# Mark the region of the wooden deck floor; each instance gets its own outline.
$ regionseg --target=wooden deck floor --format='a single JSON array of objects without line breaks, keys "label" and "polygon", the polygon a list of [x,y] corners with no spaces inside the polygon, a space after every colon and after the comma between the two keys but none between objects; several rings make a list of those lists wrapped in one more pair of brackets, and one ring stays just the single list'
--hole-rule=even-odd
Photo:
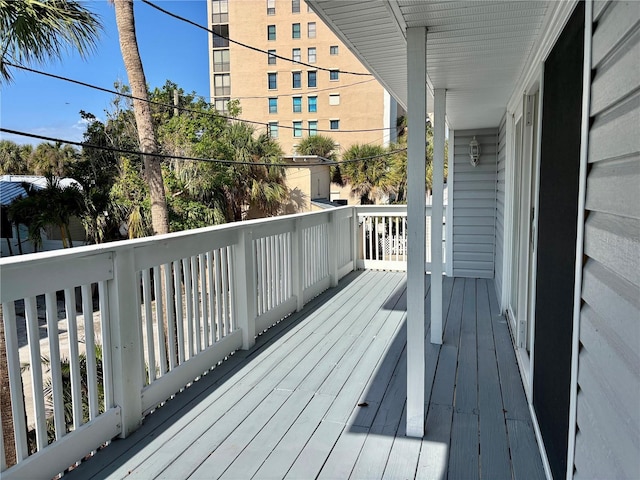
[{"label": "wooden deck floor", "polygon": [[126,440],[116,440],[67,476],[71,478],[272,479],[343,478],[524,479],[545,478],[505,320],[499,315],[492,282],[484,280],[445,278],[443,311],[447,313],[443,346],[427,345],[427,393],[428,415],[424,440],[404,437],[406,388],[406,293],[404,273],[366,271],[349,274],[339,285],[313,300],[302,310],[260,336],[253,350],[238,353],[146,418],[143,426]]}]

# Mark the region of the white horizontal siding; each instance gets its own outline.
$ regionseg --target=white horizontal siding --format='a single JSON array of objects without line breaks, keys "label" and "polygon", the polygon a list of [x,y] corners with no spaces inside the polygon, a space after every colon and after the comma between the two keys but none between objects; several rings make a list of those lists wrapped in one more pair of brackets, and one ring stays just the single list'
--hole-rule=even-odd
[{"label": "white horizontal siding", "polygon": [[637,133],[640,119],[640,3],[632,2],[595,2],[594,7],[591,101],[591,125],[589,139],[589,171],[587,179],[583,278],[578,377],[577,428],[574,465],[576,478],[640,478],[640,403],[640,355],[637,350],[640,343],[640,138]]},{"label": "white horizontal siding", "polygon": [[[482,278],[493,278],[495,269],[496,239],[496,219],[497,207],[496,198],[498,175],[498,129],[483,129],[481,130],[456,130],[454,142],[454,167],[455,171],[453,192],[454,198],[453,225],[453,272],[455,276]],[[469,143],[474,135],[480,144],[481,154],[479,163],[475,168],[470,164]],[[502,264],[502,249],[500,254],[500,269]],[[502,218],[499,226],[502,230]],[[504,205],[504,194],[502,200]]]}]

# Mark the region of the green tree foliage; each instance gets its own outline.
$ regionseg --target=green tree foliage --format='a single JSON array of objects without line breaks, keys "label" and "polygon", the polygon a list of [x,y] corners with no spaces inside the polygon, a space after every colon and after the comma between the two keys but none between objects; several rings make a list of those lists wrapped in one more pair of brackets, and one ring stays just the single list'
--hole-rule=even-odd
[{"label": "green tree foliage", "polygon": [[[361,204],[373,204],[374,200],[394,191],[394,186],[392,180],[392,171],[390,158],[385,148],[379,145],[353,144],[343,155],[343,161],[340,165],[341,178],[351,186],[352,194],[360,198]],[[367,160],[351,162],[347,160],[367,158]]]},{"label": "green tree foliage", "polygon": [[333,161],[337,160],[337,143],[330,137],[322,135],[315,135],[313,136],[309,136],[300,141],[296,148],[296,153],[300,155],[317,155]]},{"label": "green tree foliage", "polygon": [[28,161],[32,151],[31,145],[21,146],[14,142],[6,140],[0,140],[0,175],[24,175],[29,173],[29,166]]},{"label": "green tree foliage", "polygon": [[1,49],[0,68],[0,78],[6,82],[12,79],[9,63],[24,65],[47,62],[52,59],[61,58],[65,51],[74,50],[84,57],[94,49],[96,40],[102,27],[98,18],[76,0],[0,0],[0,45]]}]

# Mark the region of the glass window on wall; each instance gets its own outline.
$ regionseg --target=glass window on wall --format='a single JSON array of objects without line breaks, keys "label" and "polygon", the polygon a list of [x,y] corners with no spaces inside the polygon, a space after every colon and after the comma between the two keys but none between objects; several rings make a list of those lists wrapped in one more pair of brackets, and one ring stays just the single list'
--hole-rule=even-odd
[{"label": "glass window on wall", "polygon": [[213,48],[223,48],[229,46],[229,42],[228,38],[229,36],[229,25],[215,25],[212,27],[213,35]]},{"label": "glass window on wall", "polygon": [[337,70],[331,70],[330,73],[330,79],[331,81],[335,81],[339,80],[339,71]]},{"label": "glass window on wall", "polygon": [[293,136],[297,138],[302,137],[302,122],[300,121],[294,121],[293,124]]},{"label": "glass window on wall", "polygon": [[317,121],[309,121],[308,124],[308,132],[309,136],[316,136],[317,134]]},{"label": "glass window on wall", "polygon": [[269,98],[269,104],[268,102],[269,108],[269,113],[277,113],[278,109],[277,107],[278,101],[278,99],[276,98]]},{"label": "glass window on wall", "polygon": [[309,22],[308,25],[308,38],[316,38],[316,22]]},{"label": "glass window on wall", "polygon": [[267,15],[275,15],[276,11],[275,6],[275,0],[267,0]]},{"label": "glass window on wall", "polygon": [[277,57],[275,56],[276,54],[276,50],[268,50],[268,64],[271,65],[275,65],[276,63]]},{"label": "glass window on wall", "polygon": [[339,120],[335,119],[331,120],[330,121],[330,129],[333,130],[339,130],[340,126],[340,124]]},{"label": "glass window on wall", "polygon": [[338,55],[339,51],[339,47],[337,46],[330,46],[330,55]]},{"label": "glass window on wall", "polygon": [[293,49],[292,50],[292,60],[295,62],[301,62],[301,49],[299,48],[295,48]]},{"label": "glass window on wall", "polygon": [[278,138],[278,123],[276,122],[272,122],[270,123],[269,124],[269,136],[272,138]]},{"label": "glass window on wall", "polygon": [[214,95],[217,96],[226,95],[230,95],[230,74],[215,74],[214,77]]},{"label": "glass window on wall", "polygon": [[300,13],[300,0],[292,0],[292,13]]},{"label": "glass window on wall", "polygon": [[300,23],[293,23],[292,26],[292,38],[295,39],[300,39],[301,37]]},{"label": "glass window on wall", "polygon": [[317,72],[315,71],[309,71],[308,74],[308,87],[313,88],[317,87]]},{"label": "glass window on wall", "polygon": [[230,61],[229,50],[214,50],[213,52],[214,68],[214,72],[225,72],[230,70]]},{"label": "glass window on wall", "polygon": [[268,89],[273,90],[277,89],[277,73],[268,73]]},{"label": "glass window on wall", "polygon": [[298,112],[302,112],[302,97],[293,97],[293,112],[300,113]]},{"label": "glass window on wall", "polygon": [[313,113],[317,112],[317,97],[313,96],[314,97],[308,97],[308,112]]},{"label": "glass window on wall", "polygon": [[308,50],[308,63],[316,63],[317,57],[316,52],[316,48],[314,47],[309,47]]},{"label": "glass window on wall", "polygon": [[267,28],[267,36],[268,40],[276,40],[276,26],[274,25],[268,25]]},{"label": "glass window on wall", "polygon": [[301,82],[301,72],[292,72],[292,88],[300,88],[302,87]]},{"label": "glass window on wall", "polygon": [[217,112],[227,113],[228,102],[230,101],[230,98],[226,97],[228,98],[216,98],[215,101],[214,106]]},{"label": "glass window on wall", "polygon": [[212,23],[215,24],[224,23],[228,23],[228,0],[212,0]]}]

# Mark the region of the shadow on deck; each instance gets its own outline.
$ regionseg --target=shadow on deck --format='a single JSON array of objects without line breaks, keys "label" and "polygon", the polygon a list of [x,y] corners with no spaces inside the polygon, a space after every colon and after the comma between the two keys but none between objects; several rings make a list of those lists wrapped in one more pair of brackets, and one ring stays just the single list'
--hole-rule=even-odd
[{"label": "shadow on deck", "polygon": [[69,474],[69,478],[394,478],[472,479],[545,478],[506,322],[499,314],[491,281],[470,279],[445,279],[443,311],[447,314],[442,347],[427,343],[426,395],[427,409],[426,436],[422,439],[405,438],[406,374],[406,301],[405,274],[368,271],[349,274],[338,287],[323,293],[298,312],[261,335],[252,350],[240,351],[150,415],[131,437],[113,442]]}]

